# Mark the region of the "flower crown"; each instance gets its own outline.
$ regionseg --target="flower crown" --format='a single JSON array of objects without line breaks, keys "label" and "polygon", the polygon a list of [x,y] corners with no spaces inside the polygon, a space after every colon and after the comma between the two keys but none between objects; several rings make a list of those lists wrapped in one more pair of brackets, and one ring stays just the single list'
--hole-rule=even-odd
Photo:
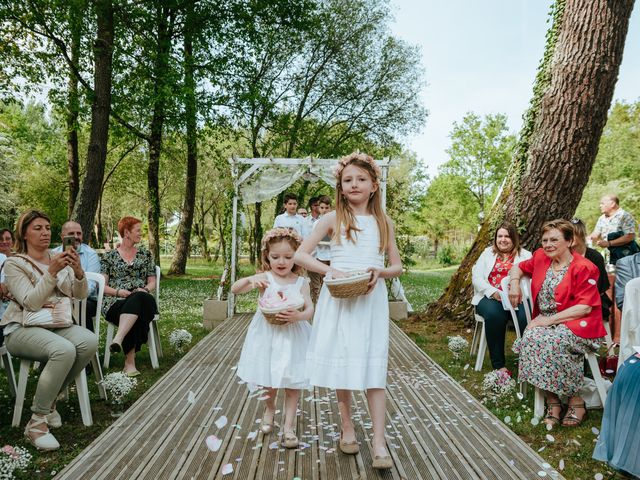
[{"label": "flower crown", "polygon": [[382,172],[376,161],[370,156],[363,153],[353,153],[340,159],[337,163],[333,168],[333,175],[338,179],[343,169],[350,164],[355,160],[358,160],[366,163],[370,165],[374,171],[376,177],[373,181],[378,181],[382,176]]},{"label": "flower crown", "polygon": [[302,243],[302,239],[298,233],[294,230],[289,228],[282,227],[278,227],[270,230],[266,232],[262,239],[261,244],[261,251],[266,251],[268,243],[274,239],[278,239],[293,238],[298,245]]}]

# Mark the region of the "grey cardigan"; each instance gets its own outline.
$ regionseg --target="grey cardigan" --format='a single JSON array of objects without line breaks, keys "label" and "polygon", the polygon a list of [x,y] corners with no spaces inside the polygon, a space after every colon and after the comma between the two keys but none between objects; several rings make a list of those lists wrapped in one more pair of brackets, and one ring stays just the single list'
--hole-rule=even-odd
[{"label": "grey cardigan", "polygon": [[10,302],[0,322],[2,326],[12,323],[18,323],[22,324],[23,316],[21,307],[30,311],[39,311],[45,303],[53,303],[56,298],[56,288],[65,295],[72,298],[83,299],[87,297],[88,291],[88,284],[85,276],[80,280],[76,279],[72,268],[68,266],[58,272],[57,276],[53,277],[46,269],[42,275],[27,261],[17,256],[13,256],[6,260],[3,268],[6,286],[15,301]]}]

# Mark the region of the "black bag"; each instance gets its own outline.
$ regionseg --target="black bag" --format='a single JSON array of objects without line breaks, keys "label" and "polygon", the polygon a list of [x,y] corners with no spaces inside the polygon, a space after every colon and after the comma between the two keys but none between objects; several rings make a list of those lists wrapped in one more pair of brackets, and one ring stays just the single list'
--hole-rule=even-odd
[{"label": "black bag", "polygon": [[[640,252],[640,248],[636,242],[633,240],[625,245],[613,246],[608,247],[610,255],[609,263],[615,265],[618,260],[627,256],[635,254]],[[624,231],[618,231],[607,234],[607,241],[615,240],[625,235]]]}]

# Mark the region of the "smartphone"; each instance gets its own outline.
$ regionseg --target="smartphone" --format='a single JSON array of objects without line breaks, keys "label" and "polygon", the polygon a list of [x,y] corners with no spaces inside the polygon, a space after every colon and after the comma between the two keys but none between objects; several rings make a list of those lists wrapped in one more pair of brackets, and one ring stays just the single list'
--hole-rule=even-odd
[{"label": "smartphone", "polygon": [[64,236],[62,240],[63,251],[67,251],[73,248],[75,248],[75,237],[73,236]]}]

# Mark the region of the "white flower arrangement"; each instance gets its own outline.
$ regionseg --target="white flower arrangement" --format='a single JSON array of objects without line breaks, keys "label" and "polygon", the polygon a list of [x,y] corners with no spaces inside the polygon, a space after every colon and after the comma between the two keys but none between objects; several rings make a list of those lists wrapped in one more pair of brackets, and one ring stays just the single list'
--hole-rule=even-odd
[{"label": "white flower arrangement", "polygon": [[454,358],[457,359],[459,358],[461,353],[468,348],[469,344],[465,338],[461,336],[453,336],[448,338],[448,347],[453,354]]},{"label": "white flower arrangement", "polygon": [[112,398],[114,403],[121,403],[124,398],[137,386],[137,379],[129,376],[122,372],[113,372],[106,375],[101,382],[106,390],[108,391]]},{"label": "white flower arrangement", "polygon": [[189,345],[192,341],[192,334],[186,330],[182,329],[176,329],[170,333],[169,338],[169,342],[174,349],[181,353],[185,347]]},{"label": "white flower arrangement", "polygon": [[9,445],[6,445],[0,449],[0,480],[8,480],[14,478],[14,472],[17,470],[23,470],[28,466],[32,459],[32,455],[23,447],[13,447]]},{"label": "white flower arrangement", "polygon": [[487,399],[495,402],[512,394],[516,386],[516,381],[506,372],[502,370],[495,370],[485,374],[482,384],[482,390]]}]

